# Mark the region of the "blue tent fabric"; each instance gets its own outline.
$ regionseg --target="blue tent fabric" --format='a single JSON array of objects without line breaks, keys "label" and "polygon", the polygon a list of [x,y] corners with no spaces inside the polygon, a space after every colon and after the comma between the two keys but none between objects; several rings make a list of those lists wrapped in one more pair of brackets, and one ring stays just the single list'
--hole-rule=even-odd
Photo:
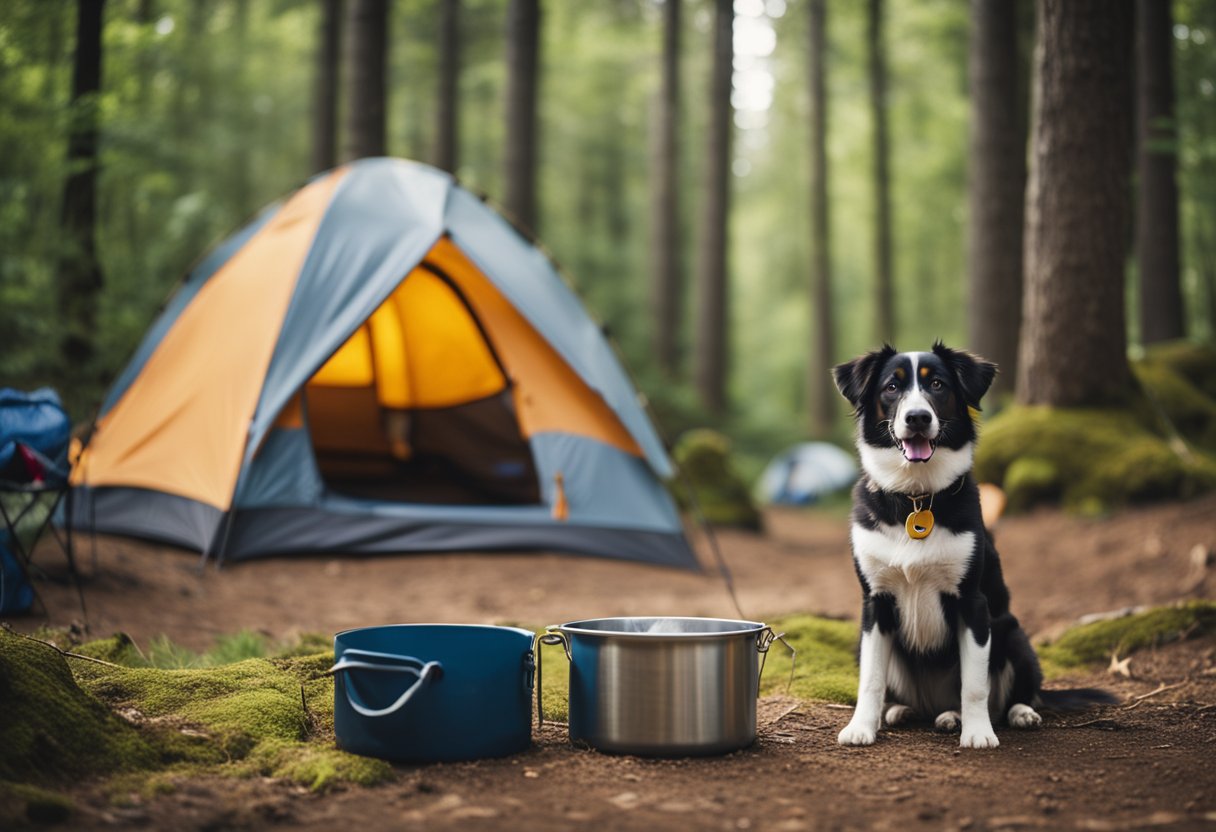
[{"label": "blue tent fabric", "polygon": [[[231,506],[225,511],[177,495],[133,487],[77,487],[71,524],[164,541],[237,560],[285,552],[357,553],[545,548],[698,569],[675,506],[662,481],[674,472],[666,452],[615,352],[547,256],[483,200],[461,187],[449,174],[422,164],[398,159],[361,159],[344,167],[299,270],[249,427]],[[442,505],[359,498],[329,490],[320,474],[303,407],[304,428],[275,425],[284,407],[446,235],[610,410],[641,450],[640,458],[588,437],[553,431],[528,436],[542,501],[528,505]],[[199,290],[278,210],[278,202],[206,257],[160,316],[107,398],[107,411],[130,388],[162,339]],[[556,475],[562,476],[567,513],[556,519]]]},{"label": "blue tent fabric", "polygon": [[778,505],[807,505],[828,494],[851,486],[857,480],[858,470],[856,462],[851,454],[830,443],[810,442],[799,444],[785,450],[773,458],[762,474],[757,487],[758,495],[763,503]]}]

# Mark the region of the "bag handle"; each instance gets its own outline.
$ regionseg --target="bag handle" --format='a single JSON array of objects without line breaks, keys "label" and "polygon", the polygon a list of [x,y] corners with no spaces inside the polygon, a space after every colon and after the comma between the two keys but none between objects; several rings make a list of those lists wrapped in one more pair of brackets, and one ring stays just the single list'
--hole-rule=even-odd
[{"label": "bag handle", "polygon": [[[391,715],[405,706],[426,681],[439,681],[443,675],[442,664],[437,661],[424,661],[414,657],[353,649],[348,649],[326,673],[331,675],[356,670],[411,674],[418,678],[390,705],[381,709],[372,709],[357,701],[353,675],[348,676],[345,691],[347,700],[352,709],[366,717],[379,717]],[[351,656],[399,662],[404,664],[388,664],[372,661],[350,660]]]}]

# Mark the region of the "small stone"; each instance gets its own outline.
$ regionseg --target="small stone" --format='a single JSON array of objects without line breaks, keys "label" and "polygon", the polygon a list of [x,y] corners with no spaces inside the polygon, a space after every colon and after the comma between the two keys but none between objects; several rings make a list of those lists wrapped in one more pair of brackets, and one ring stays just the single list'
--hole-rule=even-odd
[{"label": "small stone", "polygon": [[525,769],[523,773],[524,778],[533,779],[539,778],[539,772],[535,770],[531,769]]}]

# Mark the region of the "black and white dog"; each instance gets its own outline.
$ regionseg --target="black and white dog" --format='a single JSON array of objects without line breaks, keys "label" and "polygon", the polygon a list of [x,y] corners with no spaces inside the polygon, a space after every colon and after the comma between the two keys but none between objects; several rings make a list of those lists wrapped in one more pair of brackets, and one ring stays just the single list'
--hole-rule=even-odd
[{"label": "black and white dog", "polygon": [[834,368],[838,389],[855,408],[862,473],[853,493],[851,537],[854,562],[863,593],[859,691],[854,716],[837,738],[841,745],[872,745],[882,724],[894,725],[914,715],[933,718],[939,731],[961,730],[962,748],[993,748],[999,745],[992,723],[1005,719],[1015,728],[1038,727],[1042,672],[1029,640],[1010,611],[1010,599],[993,542],[982,521],[978,489],[970,473],[977,434],[972,414],[995,377],[996,365],[937,342],[931,352],[899,353],[889,345]]}]

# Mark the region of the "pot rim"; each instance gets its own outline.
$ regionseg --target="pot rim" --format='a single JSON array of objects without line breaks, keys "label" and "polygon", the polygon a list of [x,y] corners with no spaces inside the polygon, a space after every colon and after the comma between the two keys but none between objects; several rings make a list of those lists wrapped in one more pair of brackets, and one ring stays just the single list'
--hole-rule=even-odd
[{"label": "pot rim", "polygon": [[374,630],[408,628],[444,628],[475,629],[501,631],[502,630],[509,631],[535,638],[536,632],[525,628],[513,626],[484,624],[441,623],[411,622],[404,623],[372,625],[350,628],[335,633],[334,638],[353,633]]},{"label": "pot rim", "polygon": [[[768,625],[762,622],[734,619],[688,616],[612,616],[579,620],[558,625],[556,629],[564,633],[588,637],[648,640],[664,639],[685,640],[717,640],[759,633],[767,629]],[[592,629],[580,626],[595,622],[612,621],[639,621],[641,620],[705,621],[740,625],[737,629],[709,632],[643,632],[619,630]]]}]

